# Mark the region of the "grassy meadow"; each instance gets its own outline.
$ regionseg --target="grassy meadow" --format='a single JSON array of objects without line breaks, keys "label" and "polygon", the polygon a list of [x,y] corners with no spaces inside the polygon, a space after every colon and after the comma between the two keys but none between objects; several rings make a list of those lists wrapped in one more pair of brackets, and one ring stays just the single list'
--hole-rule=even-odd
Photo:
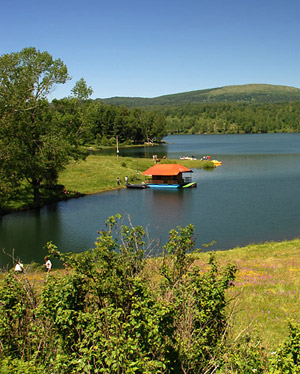
[{"label": "grassy meadow", "polygon": [[[234,287],[230,289],[228,296],[232,301],[233,314],[232,319],[233,327],[233,338],[246,333],[257,334],[269,349],[275,348],[288,335],[287,323],[288,319],[300,323],[300,311],[299,307],[300,297],[300,238],[292,241],[276,242],[269,242],[262,244],[254,244],[244,247],[216,253],[221,266],[230,263],[236,263],[238,268],[237,276]],[[196,261],[204,265],[209,255],[201,253]]]},{"label": "grassy meadow", "polygon": [[[228,312],[232,313],[231,322],[233,327],[231,332],[233,340],[248,333],[252,336],[259,337],[269,352],[275,349],[288,335],[287,321],[292,320],[300,323],[300,311],[299,307],[300,297],[300,238],[292,241],[278,242],[270,242],[262,244],[255,244],[230,250],[216,252],[216,258],[221,268],[230,263],[237,263],[238,269],[235,285],[228,292],[228,298],[232,300]],[[28,278],[38,289],[47,280],[48,274],[44,271],[42,266],[31,268],[28,264]],[[145,270],[148,274],[153,287],[156,287],[160,277],[159,272],[160,258],[149,258]],[[209,252],[195,254],[195,262],[203,270],[208,267]],[[51,272],[56,276],[64,276],[66,269],[55,269]],[[3,273],[0,278],[4,277]]]},{"label": "grassy meadow", "polygon": [[[232,314],[231,320],[232,328],[232,339],[248,334],[259,337],[266,348],[270,351],[276,348],[288,335],[287,321],[300,322],[300,238],[291,241],[275,242],[268,242],[261,244],[254,244],[229,250],[216,252],[216,258],[221,268],[229,264],[235,263],[238,268],[235,284],[228,292],[228,298],[232,301],[227,313]],[[195,262],[203,270],[208,267],[209,252],[195,254]],[[151,274],[157,274],[156,269],[160,261],[159,259],[152,259],[149,264]]]}]

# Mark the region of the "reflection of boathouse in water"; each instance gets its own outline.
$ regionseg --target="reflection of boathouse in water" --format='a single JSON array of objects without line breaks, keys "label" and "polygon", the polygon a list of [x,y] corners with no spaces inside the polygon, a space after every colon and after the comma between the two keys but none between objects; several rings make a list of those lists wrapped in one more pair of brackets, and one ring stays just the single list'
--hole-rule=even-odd
[{"label": "reflection of boathouse in water", "polygon": [[191,174],[193,171],[179,164],[156,164],[141,174],[151,177],[151,180],[147,181],[147,185],[152,188],[178,188],[195,187],[197,182],[192,182]]}]

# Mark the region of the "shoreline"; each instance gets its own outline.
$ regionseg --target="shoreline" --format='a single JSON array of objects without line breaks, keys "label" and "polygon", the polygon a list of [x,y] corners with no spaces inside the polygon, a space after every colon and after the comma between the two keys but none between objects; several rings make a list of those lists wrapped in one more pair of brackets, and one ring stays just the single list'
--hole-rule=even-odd
[{"label": "shoreline", "polygon": [[[153,165],[153,159],[147,158],[138,158],[118,156],[118,158],[114,155],[89,154],[85,161],[71,162],[60,174],[58,180],[58,186],[61,186],[61,191],[56,194],[46,189],[41,190],[44,195],[41,206],[36,208],[29,204],[23,203],[32,199],[30,190],[27,194],[22,202],[17,199],[9,205],[4,207],[2,216],[0,218],[12,213],[33,210],[38,210],[48,205],[62,201],[115,190],[127,188],[124,181],[126,175],[129,179],[130,184],[147,179],[141,173]],[[179,163],[190,168],[216,168],[211,162],[196,160],[164,159],[160,163]],[[116,184],[117,177],[121,180],[121,185]],[[67,190],[67,194],[62,193],[63,189]],[[26,193],[26,185],[22,194]]]}]

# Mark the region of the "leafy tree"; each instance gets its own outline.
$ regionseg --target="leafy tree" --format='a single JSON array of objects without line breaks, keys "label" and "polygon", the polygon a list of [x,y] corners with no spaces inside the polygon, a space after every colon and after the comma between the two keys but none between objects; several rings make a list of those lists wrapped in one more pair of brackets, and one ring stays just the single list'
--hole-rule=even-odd
[{"label": "leafy tree", "polygon": [[150,136],[153,139],[155,139],[160,141],[166,134],[166,122],[165,118],[162,113],[158,113],[154,115],[154,119],[152,125]]},{"label": "leafy tree", "polygon": [[12,198],[13,198],[18,190],[20,183],[18,176],[15,174],[13,166],[7,158],[3,148],[1,150],[1,141],[0,144],[0,164],[4,166],[0,170],[0,218],[4,214],[6,207],[6,203]]},{"label": "leafy tree", "polygon": [[2,172],[7,179],[11,179],[12,173],[20,179],[25,179],[33,186],[34,202],[35,207],[40,205],[40,189],[42,182],[55,183],[59,172],[71,157],[77,156],[73,145],[70,141],[66,129],[53,121],[53,113],[46,98],[56,84],[65,83],[69,78],[67,68],[60,59],[54,60],[48,52],[41,52],[33,48],[26,48],[16,53],[6,54],[0,57],[0,144],[1,148],[0,165]]},{"label": "leafy tree", "polygon": [[66,133],[65,135],[71,144],[78,146],[83,145],[88,142],[93,141],[94,137],[94,131],[93,133],[94,126],[92,114],[93,112],[93,105],[90,101],[84,102],[72,97],[70,98],[64,98],[60,100],[53,100],[51,106],[53,113],[53,123],[59,128],[65,129]]},{"label": "leafy tree", "polygon": [[93,94],[93,90],[91,86],[88,87],[83,77],[79,81],[77,81],[75,85],[71,91],[74,97],[80,100],[85,100],[89,99],[92,94]]}]

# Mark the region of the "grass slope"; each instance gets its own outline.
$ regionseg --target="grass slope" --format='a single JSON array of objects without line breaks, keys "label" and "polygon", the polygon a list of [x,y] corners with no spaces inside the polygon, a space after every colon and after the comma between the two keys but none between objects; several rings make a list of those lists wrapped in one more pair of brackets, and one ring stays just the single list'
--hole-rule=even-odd
[{"label": "grass slope", "polygon": [[[248,246],[225,251],[216,252],[216,258],[221,268],[230,263],[236,263],[238,267],[237,276],[234,287],[229,290],[228,297],[232,300],[231,307],[235,305],[232,323],[232,339],[248,333],[259,336],[263,341],[269,352],[276,348],[288,335],[287,320],[300,321],[300,311],[299,307],[300,291],[299,277],[300,273],[300,238],[291,241],[277,242],[269,242],[261,244],[253,244]],[[38,291],[43,282],[47,280],[47,274],[42,270],[43,266],[26,265],[29,280],[35,284]],[[159,269],[161,258],[148,259],[145,271],[151,273],[152,287],[156,287],[160,276]],[[207,267],[209,253],[195,253],[196,262],[204,272]],[[59,276],[64,276],[65,269],[53,269],[53,273]],[[0,273],[0,280],[5,275]]]},{"label": "grass slope", "polygon": [[[77,197],[82,195],[98,193],[119,188],[125,188],[125,176],[127,176],[130,183],[140,183],[147,178],[142,175],[142,172],[153,166],[153,160],[142,158],[138,159],[126,157],[106,156],[102,155],[89,155],[85,161],[70,162],[64,170],[59,175],[57,188],[49,189],[45,188],[41,188],[41,201],[43,205],[57,201]],[[15,197],[8,200],[3,208],[6,213],[18,210],[24,210],[33,208],[33,194],[32,187],[25,181]],[[179,163],[189,168],[215,168],[211,162],[197,160],[196,161],[163,159],[160,163]],[[121,184],[117,185],[116,178],[120,179]],[[69,192],[66,194],[62,191],[65,189]]]},{"label": "grass slope", "polygon": [[[120,178],[121,183],[120,188],[125,188],[125,176],[128,176],[130,183],[139,183],[146,179],[141,173],[149,168],[153,165],[153,160],[144,158],[138,159],[127,157],[119,157],[119,159],[115,156],[89,155],[85,161],[75,162],[71,163],[60,175],[59,179],[59,183],[65,186],[68,191],[76,191],[82,194],[91,194],[115,189],[118,187],[115,179]],[[197,160],[193,161],[183,160],[173,160],[167,159],[160,162],[163,163],[179,163],[189,168],[193,168],[214,167],[212,163],[208,161],[203,161]]]},{"label": "grass slope", "polygon": [[[270,242],[262,244],[255,244],[244,247],[217,253],[217,258],[222,266],[228,263],[236,263],[238,267],[238,271],[235,286],[229,292],[229,297],[233,299],[236,305],[233,321],[233,333],[234,337],[239,335],[243,331],[252,333],[256,331],[270,349],[274,348],[288,335],[287,322],[289,320],[300,322],[300,312],[299,308],[300,290],[299,278],[300,274],[300,239],[296,239],[292,241],[276,242]],[[209,255],[203,253],[199,255],[198,261],[203,267]]]},{"label": "grass slope", "polygon": [[295,101],[300,100],[300,89],[293,87],[276,85],[260,84],[249,84],[245,85],[235,85],[209,89],[180,93],[151,98],[142,98],[116,97],[105,99],[98,99],[107,104],[122,105],[130,107],[140,107],[162,105],[181,105],[193,103],[206,103],[231,102],[254,103],[275,103]]}]

